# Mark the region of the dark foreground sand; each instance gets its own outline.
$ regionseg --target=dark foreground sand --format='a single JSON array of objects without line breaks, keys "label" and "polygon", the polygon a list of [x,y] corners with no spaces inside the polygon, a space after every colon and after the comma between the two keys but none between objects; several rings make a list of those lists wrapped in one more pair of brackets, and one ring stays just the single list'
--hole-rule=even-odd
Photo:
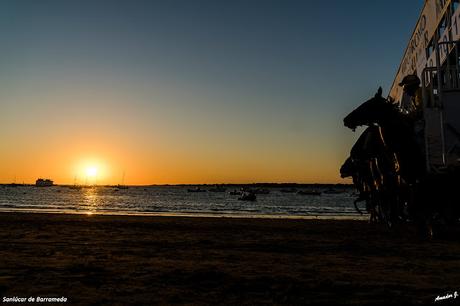
[{"label": "dark foreground sand", "polygon": [[[224,304],[232,305],[277,304],[315,304],[319,303],[352,304],[422,303],[433,304],[436,297],[460,291],[460,242],[454,236],[432,242],[420,242],[410,230],[402,228],[390,231],[382,227],[369,225],[362,221],[336,221],[164,217],[143,217],[0,213],[0,292],[2,297],[66,297],[69,304],[89,305]],[[460,297],[449,302],[460,302]]]}]

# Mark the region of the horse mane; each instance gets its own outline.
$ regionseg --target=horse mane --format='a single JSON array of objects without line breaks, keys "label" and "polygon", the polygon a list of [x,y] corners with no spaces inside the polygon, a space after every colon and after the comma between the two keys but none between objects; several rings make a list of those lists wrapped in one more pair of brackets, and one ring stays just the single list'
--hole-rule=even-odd
[{"label": "horse mane", "polygon": [[371,157],[375,157],[385,144],[385,142],[380,131],[379,127],[375,125],[371,125],[366,128],[359,137],[353,146],[350,152],[350,156],[355,159],[367,159]]},{"label": "horse mane", "polygon": [[383,102],[388,106],[390,110],[397,113],[401,113],[399,109],[399,105],[398,104],[393,102],[387,98],[383,98],[382,96],[382,102]]},{"label": "horse mane", "polygon": [[394,117],[395,121],[402,127],[412,130],[412,122],[408,117],[408,116],[401,112],[401,111],[398,104],[390,102],[387,99],[390,111]]}]

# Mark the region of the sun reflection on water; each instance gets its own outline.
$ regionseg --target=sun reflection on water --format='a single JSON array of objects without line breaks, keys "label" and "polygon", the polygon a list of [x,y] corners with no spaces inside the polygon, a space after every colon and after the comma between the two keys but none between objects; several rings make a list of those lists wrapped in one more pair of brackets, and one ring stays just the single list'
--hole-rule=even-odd
[{"label": "sun reflection on water", "polygon": [[89,187],[84,189],[84,207],[88,210],[87,215],[91,215],[97,210],[99,199],[98,192],[98,188],[96,187]]}]

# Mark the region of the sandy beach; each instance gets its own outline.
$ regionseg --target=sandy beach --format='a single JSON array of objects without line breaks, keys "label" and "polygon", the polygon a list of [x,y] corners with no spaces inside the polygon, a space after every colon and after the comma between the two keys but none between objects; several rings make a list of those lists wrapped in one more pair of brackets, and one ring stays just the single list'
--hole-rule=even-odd
[{"label": "sandy beach", "polygon": [[[54,297],[67,299],[66,305],[145,305],[168,304],[211,305],[298,304],[385,304],[398,302],[408,304],[433,304],[436,298],[460,291],[460,246],[458,232],[432,242],[418,241],[412,228],[403,227],[391,230],[361,221],[215,218],[114,216],[21,213],[0,213],[0,242],[2,246],[0,256],[0,291],[5,305],[5,298]],[[460,298],[449,298],[443,302],[459,302]]]}]

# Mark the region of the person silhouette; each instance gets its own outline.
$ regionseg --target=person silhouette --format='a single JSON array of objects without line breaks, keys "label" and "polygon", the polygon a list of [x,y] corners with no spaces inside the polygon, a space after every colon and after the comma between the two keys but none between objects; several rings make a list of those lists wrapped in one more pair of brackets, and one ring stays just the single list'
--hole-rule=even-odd
[{"label": "person silhouette", "polygon": [[423,108],[422,89],[420,86],[420,81],[419,77],[415,74],[410,74],[405,76],[399,84],[399,86],[402,86],[404,94],[401,102],[400,107],[402,111],[410,120],[410,122],[413,127],[416,142],[419,148],[420,152],[424,152],[425,148],[424,143],[424,135],[425,123],[423,115]]},{"label": "person silhouette", "polygon": [[400,106],[402,111],[415,121],[422,119],[423,112],[422,91],[420,84],[421,83],[419,77],[415,74],[410,74],[405,76],[399,84],[399,86],[402,86],[404,94]]}]

